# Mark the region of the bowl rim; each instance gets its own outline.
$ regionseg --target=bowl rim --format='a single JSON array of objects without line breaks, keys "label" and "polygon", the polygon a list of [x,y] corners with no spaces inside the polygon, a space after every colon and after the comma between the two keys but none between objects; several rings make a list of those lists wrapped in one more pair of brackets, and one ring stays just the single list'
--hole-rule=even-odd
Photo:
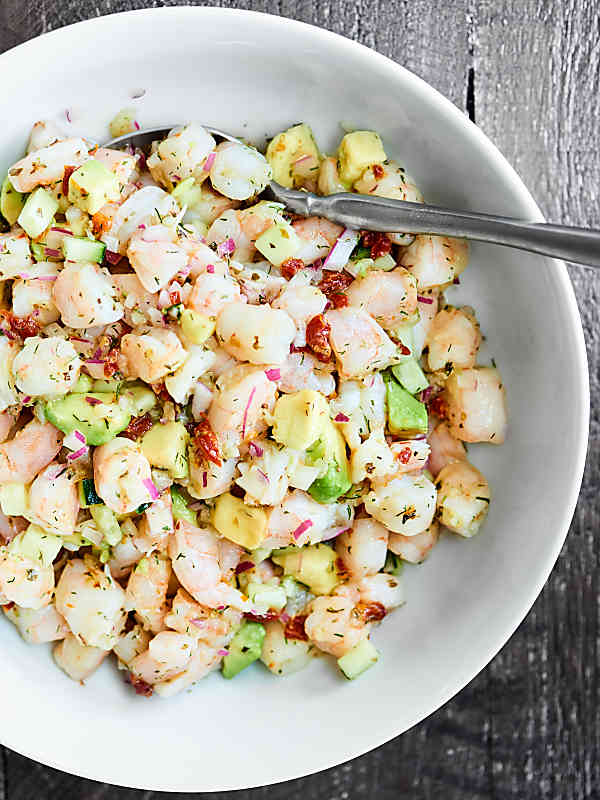
[{"label": "bowl rim", "polygon": [[[439,692],[425,712],[416,712],[407,724],[382,724],[380,733],[371,739],[368,745],[350,746],[342,758],[319,755],[308,771],[302,769],[270,778],[270,785],[307,776],[345,763],[377,748],[423,721],[456,695],[484,669],[504,646],[525,618],[544,586],[557,560],[569,530],[579,495],[585,466],[589,431],[590,401],[588,364],[583,328],[574,291],[565,263],[548,257],[547,262],[557,282],[564,305],[564,324],[572,327],[578,383],[575,387],[582,409],[575,451],[575,465],[560,519],[556,525],[553,544],[530,586],[519,612],[497,635],[494,645],[471,661],[471,665],[460,674],[452,684]],[[544,222],[545,218],[533,197],[516,171],[494,143],[451,101],[415,73],[388,57],[343,35],[302,21],[263,12],[243,9],[184,5],[139,9],[100,16],[70,24],[39,35],[0,54],[0,64],[8,67],[11,60],[26,57],[37,48],[40,39],[58,44],[63,37],[67,39],[82,28],[87,30],[124,24],[136,17],[217,17],[245,16],[250,24],[261,25],[267,19],[269,24],[298,29],[320,44],[348,52],[396,75],[400,74],[417,88],[440,114],[461,121],[465,137],[476,143],[485,157],[506,179],[510,189],[529,211],[531,221]],[[3,745],[28,758],[61,771],[95,781],[112,783],[110,774],[103,774],[100,767],[93,771],[69,764],[58,755],[52,757],[12,745],[6,731],[0,731],[0,741]],[[118,785],[145,790],[166,791],[207,791],[197,787],[172,786],[156,782],[152,785],[124,782],[119,779]],[[268,785],[233,782],[221,789],[213,788],[208,791],[226,791]]]}]

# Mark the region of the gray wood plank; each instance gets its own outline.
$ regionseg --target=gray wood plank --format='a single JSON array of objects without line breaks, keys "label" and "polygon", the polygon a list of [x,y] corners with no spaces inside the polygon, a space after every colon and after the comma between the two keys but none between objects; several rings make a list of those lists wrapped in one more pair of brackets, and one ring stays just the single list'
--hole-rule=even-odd
[{"label": "gray wood plank", "polygon": [[[410,732],[352,763],[298,781],[236,795],[248,799],[335,800],[407,797],[426,800],[562,798],[576,800],[597,796],[600,722],[597,709],[598,669],[598,547],[593,540],[600,512],[598,496],[600,426],[594,392],[592,443],[582,496],[567,545],[549,583],[525,623],[493,663],[454,700]],[[441,3],[376,0],[279,1],[247,0],[217,4],[275,12],[326,27],[377,49],[418,73],[465,110],[470,68],[476,120],[516,166],[551,219],[599,225],[598,188],[600,160],[594,148],[598,118],[598,0],[490,0]],[[176,5],[139,0],[4,0],[0,8],[0,50],[42,32],[90,16],[152,5]],[[75,798],[158,799],[169,795],[115,789],[56,772],[7,752],[7,795],[0,800],[48,798],[67,794]],[[594,389],[598,382],[598,280],[592,273],[572,272],[585,323]],[[222,793],[209,796],[221,800],[233,795]]]},{"label": "gray wood plank", "polygon": [[[592,409],[590,449],[582,493],[569,537],[548,584],[520,631],[494,661],[489,670],[492,731],[490,744],[494,797],[585,798],[597,796],[600,718],[598,710],[599,563],[600,551],[596,535],[599,517],[600,442],[598,392],[600,274],[574,266],[570,269],[585,327],[591,373]],[[598,33],[600,5],[596,2],[517,0],[481,3],[474,31],[475,99],[478,125],[495,141],[522,176],[550,220],[600,227],[600,206],[597,189],[600,178],[600,155],[596,146],[598,120],[600,116]]]}]

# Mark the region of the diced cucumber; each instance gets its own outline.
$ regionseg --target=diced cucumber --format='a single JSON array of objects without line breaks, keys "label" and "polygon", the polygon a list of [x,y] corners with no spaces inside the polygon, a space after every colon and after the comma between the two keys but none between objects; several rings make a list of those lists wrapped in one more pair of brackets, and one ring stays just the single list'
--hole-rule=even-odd
[{"label": "diced cucumber", "polygon": [[103,503],[102,499],[98,495],[96,491],[94,482],[92,478],[85,478],[78,484],[80,506],[83,508],[88,508],[94,505],[99,505]]},{"label": "diced cucumber", "polygon": [[119,393],[123,384],[123,380],[110,380],[98,379],[93,381],[90,390],[96,392],[104,392]]},{"label": "diced cucumber", "polygon": [[12,185],[7,175],[4,181],[0,193],[0,212],[9,224],[13,225],[16,223],[25,203],[25,195],[17,191]]},{"label": "diced cucumber", "polygon": [[62,248],[65,259],[72,261],[85,261],[101,263],[103,261],[106,245],[102,243],[88,238],[72,237],[64,237],[62,244]]},{"label": "diced cucumber", "polygon": [[103,535],[105,540],[108,545],[113,546],[117,545],[122,539],[122,533],[117,520],[115,513],[105,505],[94,504],[90,506],[90,513],[96,524],[99,530]]},{"label": "diced cucumber", "polygon": [[73,393],[86,393],[92,391],[94,383],[90,377],[86,373],[81,373],[78,378],[72,389]]},{"label": "diced cucumber", "polygon": [[339,668],[348,680],[353,680],[363,673],[377,662],[378,658],[378,653],[376,649],[368,639],[364,639],[347,653],[337,660]]},{"label": "diced cucumber", "polygon": [[395,377],[409,393],[413,395],[425,389],[429,386],[429,382],[418,363],[414,358],[392,367],[392,372]]},{"label": "diced cucumber", "polygon": [[60,537],[50,534],[40,527],[31,523],[26,531],[20,534],[13,539],[8,546],[8,550],[12,553],[24,556],[35,561],[39,561],[44,567],[51,566],[61,548],[63,543]]},{"label": "diced cucumber", "polygon": [[388,550],[385,563],[383,570],[385,573],[390,574],[396,576],[401,576],[403,569],[403,562],[401,558],[392,552],[393,551]]},{"label": "diced cucumber", "polygon": [[125,398],[129,403],[132,416],[142,416],[153,409],[157,401],[156,396],[152,390],[142,385],[132,384],[126,384],[120,387],[119,396]]},{"label": "diced cucumber", "polygon": [[0,486],[0,507],[3,513],[8,516],[23,516],[27,508],[27,489],[24,484],[16,483],[7,483]]},{"label": "diced cucumber", "polygon": [[172,512],[174,519],[188,522],[193,525],[197,525],[197,514],[189,508],[185,499],[181,491],[176,486],[171,486]]},{"label": "diced cucumber", "polygon": [[19,225],[23,228],[30,238],[37,238],[49,227],[59,206],[57,200],[47,191],[41,187],[39,187],[29,195],[18,218]]},{"label": "diced cucumber", "polygon": [[388,271],[394,269],[396,265],[394,258],[388,253],[375,259],[373,264],[373,268],[379,270]]},{"label": "diced cucumber", "polygon": [[222,673],[224,678],[231,679],[261,656],[263,642],[266,634],[265,629],[260,623],[252,622],[245,622],[235,635],[229,645],[229,654],[224,657],[222,664]]},{"label": "diced cucumber", "polygon": [[47,259],[45,254],[46,246],[48,246],[44,243],[32,242],[31,247],[32,254],[36,262],[46,261]]},{"label": "diced cucumber", "polygon": [[250,581],[247,586],[246,593],[251,601],[255,610],[260,614],[264,614],[271,610],[281,611],[285,607],[287,600],[287,596],[283,587],[274,585],[266,584],[254,581]]}]

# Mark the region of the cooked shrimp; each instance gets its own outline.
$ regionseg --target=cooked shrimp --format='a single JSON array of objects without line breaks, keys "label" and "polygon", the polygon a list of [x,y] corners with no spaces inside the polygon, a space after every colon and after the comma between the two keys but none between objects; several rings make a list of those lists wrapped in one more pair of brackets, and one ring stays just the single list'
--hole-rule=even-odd
[{"label": "cooked shrimp", "polygon": [[383,430],[385,426],[386,416],[385,406],[386,390],[384,382],[380,373],[376,373],[361,381],[340,381],[337,398],[331,404],[331,413],[338,423],[343,434],[351,449],[354,450],[360,446],[362,439],[367,437],[372,431]]},{"label": "cooked shrimp", "polygon": [[384,607],[386,613],[404,603],[404,594],[401,581],[395,576],[381,572],[374,575],[365,576],[358,581],[355,586],[359,593],[360,600],[360,604],[367,607],[365,611],[369,610],[369,606],[376,603]]},{"label": "cooked shrimp", "polygon": [[123,437],[117,437],[111,441],[95,449],[93,455],[94,479],[97,492],[107,506],[117,514],[127,514],[153,499],[148,487],[151,482],[151,471],[149,462],[142,452],[138,443]]},{"label": "cooked shrimp", "polygon": [[324,218],[315,216],[297,220],[293,224],[293,228],[300,239],[301,245],[300,250],[293,256],[303,261],[306,266],[320,259],[325,258],[343,231],[343,227]]},{"label": "cooked shrimp", "polygon": [[331,328],[330,335],[330,342],[336,356],[340,373],[346,378],[363,376],[370,372],[377,371],[388,365],[395,357],[396,347],[378,323],[365,310],[352,308],[327,311],[325,317]]},{"label": "cooked shrimp", "polygon": [[164,288],[180,271],[185,269],[188,263],[188,255],[184,247],[179,243],[176,229],[159,223],[150,227],[139,229],[132,235],[127,248],[127,256],[141,283],[148,292],[157,292]]},{"label": "cooked shrimp", "polygon": [[320,194],[327,195],[341,193],[348,191],[348,187],[343,184],[339,176],[337,164],[337,158],[333,157],[326,157],[321,162],[318,179],[318,190]]},{"label": "cooked shrimp", "polygon": [[190,494],[197,499],[209,499],[224,493],[231,487],[239,458],[221,459],[221,465],[198,458],[190,447],[189,460],[191,486],[189,488]]},{"label": "cooked shrimp", "polygon": [[428,352],[427,358],[430,372],[447,368],[449,364],[452,368],[466,368],[474,366],[482,338],[478,323],[470,310],[447,307],[439,312],[435,317],[430,328],[426,341]]},{"label": "cooked shrimp", "polygon": [[107,654],[107,650],[102,648],[84,645],[75,635],[69,634],[53,649],[53,656],[57,665],[73,680],[81,682],[86,680],[101,664]]},{"label": "cooked shrimp", "polygon": [[49,423],[41,423],[34,419],[23,428],[9,441],[0,444],[0,484],[13,482],[28,483],[32,481],[38,473],[52,461],[59,451],[62,445],[63,434]]},{"label": "cooked shrimp", "polygon": [[127,585],[125,599],[125,606],[128,611],[135,611],[137,618],[145,628],[155,633],[164,630],[164,619],[167,609],[166,601],[169,582],[171,575],[171,563],[167,557],[154,552],[140,561],[130,575]]},{"label": "cooked shrimp", "polygon": [[[60,313],[53,298],[53,285],[52,278],[58,274],[56,264],[49,262],[38,262],[22,274],[27,278],[15,280],[12,286],[12,311],[19,318],[33,317],[39,325],[44,326],[54,322],[60,318]],[[51,280],[46,280],[44,276],[49,276]]]},{"label": "cooked shrimp", "polygon": [[47,147],[65,138],[64,134],[52,120],[39,120],[33,126],[29,138],[26,151],[27,155],[42,148]]},{"label": "cooked shrimp", "polygon": [[100,238],[111,251],[125,255],[127,251],[127,244],[135,232],[143,225],[147,226],[161,222],[167,223],[174,219],[179,212],[179,207],[175,199],[162,189],[156,186],[146,186],[132,194],[119,206],[105,207],[93,217],[93,222],[100,225],[101,233]]},{"label": "cooked shrimp", "polygon": [[5,431],[6,420],[10,418],[6,409],[18,403],[18,398],[15,389],[15,382],[13,372],[13,361],[19,350],[17,342],[9,340],[6,336],[0,337],[0,409],[2,409],[2,441],[5,441],[9,429]]},{"label": "cooked shrimp", "polygon": [[104,164],[117,178],[121,186],[134,182],[138,176],[137,168],[139,157],[122,151],[109,148],[99,147],[94,152],[94,159]]},{"label": "cooked shrimp", "polygon": [[436,488],[430,480],[423,475],[415,475],[408,473],[373,488],[364,500],[367,512],[385,526],[388,530],[408,536],[415,535],[424,531],[429,527],[434,517],[436,505]]},{"label": "cooked shrimp", "polygon": [[[9,411],[2,411],[0,414],[0,444],[6,441],[11,430],[17,421],[18,417],[18,413],[16,414]],[[0,358],[3,356],[0,350]]]},{"label": "cooked shrimp", "polygon": [[450,432],[447,423],[441,421],[429,435],[428,439],[431,450],[428,462],[428,469],[434,477],[447,465],[456,461],[461,461],[466,460],[466,451],[462,442],[454,437]]},{"label": "cooked shrimp", "polygon": [[14,604],[2,608],[7,618],[14,624],[22,638],[29,644],[38,644],[61,640],[70,632],[65,621],[56,610],[55,606],[51,604],[39,609],[26,609]]},{"label": "cooked shrimp", "polygon": [[372,432],[367,439],[354,449],[351,456],[351,478],[353,483],[359,483],[366,478],[373,480],[380,479],[393,474],[397,471],[397,463],[394,455],[385,437],[384,430],[380,428]]},{"label": "cooked shrimp", "polygon": [[55,282],[52,293],[54,302],[65,325],[74,328],[81,328],[107,325],[122,319],[125,310],[116,297],[116,291],[109,272],[93,262],[67,262]]},{"label": "cooked shrimp", "polygon": [[288,488],[287,468],[290,461],[290,452],[283,451],[274,444],[264,441],[260,446],[260,454],[256,453],[248,462],[239,462],[238,467],[242,476],[236,479],[236,484],[246,491],[245,503],[253,505],[273,506],[282,502]]},{"label": "cooked shrimp", "polygon": [[171,495],[169,491],[163,491],[160,495],[144,513],[139,525],[138,535],[134,538],[137,547],[142,549],[147,553],[156,550],[162,552],[166,550],[168,539],[174,528]]},{"label": "cooked shrimp", "polygon": [[155,180],[169,189],[174,185],[192,176],[201,177],[201,169],[208,156],[216,147],[216,143],[212,135],[202,126],[197,123],[193,123],[177,129],[173,129],[165,139],[159,143],[154,151],[147,161],[147,166]]},{"label": "cooked shrimp", "polygon": [[196,648],[196,643],[190,636],[173,631],[162,631],[150,640],[147,650],[132,659],[129,665],[133,680],[141,681],[147,684],[152,685],[183,672],[189,663]]},{"label": "cooked shrimp", "polygon": [[180,692],[191,687],[211,671],[217,668],[222,659],[222,655],[215,648],[199,641],[185,669],[175,676],[163,679],[154,685],[154,691],[161,697],[171,697]]},{"label": "cooked shrimp", "polygon": [[0,235],[0,281],[17,278],[20,273],[25,273],[32,267],[33,261],[31,256],[29,240],[25,233],[18,235],[8,234]]},{"label": "cooked shrimp", "polygon": [[264,370],[247,365],[236,367],[222,374],[216,384],[216,392],[208,413],[208,419],[213,430],[217,435],[227,451],[243,442],[259,437],[266,429],[265,412],[272,411],[275,402],[276,384],[267,377]]},{"label": "cooked shrimp", "polygon": [[121,633],[117,639],[113,650],[119,661],[119,668],[128,667],[133,659],[148,649],[148,645],[152,637],[151,633],[143,629],[141,625],[137,624],[127,633]]},{"label": "cooked shrimp", "polygon": [[332,374],[333,364],[320,362],[311,353],[301,352],[291,352],[280,368],[280,378],[278,382],[278,389],[284,393],[291,393],[307,389],[318,391],[327,397],[335,391],[335,380]]},{"label": "cooked shrimp", "polygon": [[[292,544],[299,546],[309,543],[315,543],[327,538],[327,534],[352,526],[353,510],[349,505],[342,503],[321,504],[316,501],[304,491],[296,490],[288,494],[280,505],[273,508],[269,516],[269,537],[262,546],[275,548]],[[297,530],[308,519],[312,524],[298,538],[294,535]]]},{"label": "cooked shrimp", "polygon": [[162,313],[158,308],[158,294],[149,292],[144,288],[135,274],[128,273],[111,275],[112,282],[116,289],[117,300],[123,305],[125,322],[133,328],[148,323],[161,324],[163,319]]},{"label": "cooked shrimp", "polygon": [[83,139],[75,138],[67,138],[32,152],[9,168],[8,173],[12,186],[19,192],[25,193],[30,192],[38,186],[47,186],[62,180],[66,166],[80,166],[88,157],[88,148]]},{"label": "cooked shrimp", "polygon": [[285,637],[284,625],[276,619],[265,624],[266,634],[262,645],[261,660],[266,667],[274,674],[281,676],[289,675],[302,669],[309,664],[315,653],[311,643]]},{"label": "cooked shrimp", "polygon": [[369,625],[365,623],[361,615],[355,612],[355,604],[354,600],[338,594],[331,596],[324,596],[315,598],[308,607],[309,612],[304,625],[305,631],[309,639],[320,649],[338,658],[342,656],[369,636]]},{"label": "cooked shrimp", "polygon": [[242,298],[239,284],[230,277],[225,275],[203,273],[196,278],[192,291],[187,301],[186,306],[208,317],[217,317],[224,308],[233,303],[242,304],[246,298]]},{"label": "cooked shrimp", "polygon": [[352,579],[359,579],[367,575],[373,575],[381,570],[385,563],[388,545],[388,531],[383,525],[371,519],[364,518],[355,520],[352,529],[341,534],[336,540],[336,551],[345,569]]},{"label": "cooked shrimp", "polygon": [[199,224],[202,229],[209,229],[216,220],[230,209],[235,209],[240,205],[239,201],[233,200],[215,192],[208,182],[203,182],[196,193],[195,200],[192,206],[188,208],[184,217],[185,222],[191,222],[197,225]]},{"label": "cooked shrimp", "polygon": [[[423,197],[413,180],[397,162],[390,160],[384,163],[368,167],[359,179],[354,184],[354,188],[358,193],[384,197],[416,203],[423,203]],[[409,244],[413,239],[412,235],[393,232],[387,234],[393,243],[400,245]]]},{"label": "cooked shrimp", "polygon": [[74,635],[84,644],[106,650],[112,649],[125,622],[125,593],[118,583],[90,557],[84,559],[73,559],[67,562],[56,588],[56,609],[65,619]]},{"label": "cooked shrimp", "polygon": [[173,600],[171,610],[165,617],[165,623],[168,627],[202,641],[206,644],[216,648],[222,648],[226,647],[240,623],[242,616],[240,612],[232,608],[217,611],[199,604],[190,596],[188,592],[180,588]]},{"label": "cooked shrimp", "polygon": [[351,284],[346,293],[350,306],[366,310],[384,329],[392,329],[411,318],[417,307],[417,292],[415,280],[406,269],[400,267],[390,271],[372,270],[364,278],[358,278]]},{"label": "cooked shrimp", "polygon": [[52,396],[63,395],[69,391],[78,379],[81,366],[81,362],[72,343],[58,336],[51,336],[47,338],[33,337],[27,338],[23,348],[15,357],[13,363],[16,384],[20,391],[29,396]]},{"label": "cooked shrimp", "polygon": [[71,535],[74,531],[79,509],[79,500],[77,486],[78,475],[66,466],[53,461],[35,478],[29,490],[28,507],[28,516],[44,528],[55,532],[59,535]]},{"label": "cooked shrimp", "polygon": [[49,605],[52,599],[55,583],[54,571],[52,565],[47,565],[16,551],[1,546],[0,551],[0,594],[5,598],[6,602],[13,602],[23,608],[37,610]]},{"label": "cooked shrimp", "polygon": [[296,327],[296,333],[293,342],[296,347],[302,347],[306,345],[306,326],[311,319],[323,312],[327,303],[327,298],[319,288],[311,285],[304,285],[296,279],[300,276],[296,275],[290,280],[272,306],[285,312],[293,321]]},{"label": "cooked shrimp", "polygon": [[405,561],[415,564],[423,562],[427,557],[439,538],[439,525],[434,521],[427,530],[419,534],[410,537],[395,533],[390,534],[388,546],[393,553],[399,556]]},{"label": "cooked shrimp", "polygon": [[497,368],[478,367],[476,368],[454,370],[446,383],[444,395],[448,405],[448,419],[450,433],[458,439],[467,442],[486,442],[494,444],[501,444],[505,441],[507,424],[505,390]]},{"label": "cooked shrimp", "polygon": [[249,234],[245,232],[242,226],[242,219],[241,214],[233,209],[227,209],[218,216],[213,222],[206,235],[207,244],[215,244],[219,245],[228,241],[232,240],[235,246],[233,251],[230,255],[238,261],[245,262],[251,261],[256,250],[254,243]]},{"label": "cooked shrimp", "polygon": [[438,488],[438,498],[437,502],[440,522],[450,530],[463,536],[469,538],[477,533],[488,512],[491,496],[490,488],[486,479],[474,466],[465,461],[459,461],[450,464],[442,469],[435,480]]},{"label": "cooked shrimp", "polygon": [[212,528],[199,528],[179,519],[169,543],[169,552],[175,574],[182,585],[198,602],[210,608],[218,608],[222,606],[229,606],[244,611],[251,611],[251,604],[239,591],[224,581],[219,559],[218,536]]},{"label": "cooked shrimp", "polygon": [[255,364],[282,364],[286,359],[296,332],[294,322],[285,312],[266,305],[258,306],[236,304],[226,305],[217,318],[216,334],[219,341],[226,350],[237,359]]},{"label": "cooked shrimp", "polygon": [[121,351],[125,357],[129,376],[140,379],[147,383],[157,383],[167,375],[180,367],[185,360],[185,351],[177,335],[169,330],[154,327],[144,333],[133,333],[123,336],[121,342]]},{"label": "cooked shrimp", "polygon": [[396,474],[421,470],[426,467],[430,453],[430,446],[426,440],[422,439],[415,439],[413,440],[397,441],[390,444],[390,449],[395,459],[395,470]]},{"label": "cooked shrimp", "polygon": [[421,357],[433,321],[438,311],[439,299],[439,289],[432,289],[430,290],[419,290],[424,293],[417,296],[418,321],[412,327],[412,355],[417,359]]},{"label": "cooked shrimp", "polygon": [[401,260],[402,265],[408,269],[416,279],[419,289],[425,289],[449,284],[463,272],[467,265],[469,249],[467,240],[431,235],[417,235],[413,243],[406,248],[402,255]]},{"label": "cooked shrimp", "polygon": [[246,200],[263,191],[273,175],[271,167],[263,155],[256,150],[240,143],[232,142],[225,142],[216,147],[216,156],[210,170],[210,177],[213,187],[222,194],[232,199],[239,200]]}]

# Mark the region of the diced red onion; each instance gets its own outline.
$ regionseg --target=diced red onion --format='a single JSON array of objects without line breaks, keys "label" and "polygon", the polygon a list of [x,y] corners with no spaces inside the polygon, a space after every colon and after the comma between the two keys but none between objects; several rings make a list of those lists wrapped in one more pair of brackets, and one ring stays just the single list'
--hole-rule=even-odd
[{"label": "diced red onion", "polygon": [[80,441],[85,444],[86,442],[86,437],[80,431],[76,430],[73,430],[73,435]]},{"label": "diced red onion", "polygon": [[89,451],[88,447],[85,445],[79,449],[71,453],[67,454],[67,460],[72,461],[76,460],[86,455]]},{"label": "diced red onion", "polygon": [[352,529],[346,526],[344,527],[340,527],[334,530],[324,539],[321,541],[329,541],[334,538],[335,538],[343,533],[347,532]]},{"label": "diced red onion", "polygon": [[28,395],[22,399],[22,403],[25,404],[31,401],[32,397]]},{"label": "diced red onion", "polygon": [[417,295],[417,301],[426,304],[433,304],[434,301],[433,298],[419,295]]},{"label": "diced red onion", "polygon": [[205,488],[207,487],[208,479],[208,475],[206,471],[204,471],[202,476],[203,488]]},{"label": "diced red onion", "polygon": [[281,379],[281,370],[278,368],[272,368],[265,371],[265,375],[270,381],[275,382]]},{"label": "diced red onion", "polygon": [[300,164],[309,159],[313,159],[314,161],[314,156],[311,154],[307,154],[303,156],[302,156],[294,161],[293,164],[294,165]]},{"label": "diced red onion", "polygon": [[[84,364],[85,363],[90,364],[95,364],[100,365],[105,363],[105,359],[94,358],[90,358],[85,360]],[[94,398],[86,398],[87,401]],[[98,403],[101,401],[97,401]]]},{"label": "diced red onion", "polygon": [[157,500],[160,494],[158,491],[152,480],[148,478],[142,480],[144,486],[148,491],[153,501]]},{"label": "diced red onion", "polygon": [[413,437],[413,440],[422,441],[427,439],[427,436],[424,434],[417,434]]},{"label": "diced red onion", "polygon": [[135,130],[140,130],[140,126],[138,122],[135,120],[134,119],[133,123]]},{"label": "diced red onion", "polygon": [[235,574],[237,575],[247,571],[254,568],[255,564],[250,561],[241,561],[235,569]]},{"label": "diced red onion", "polygon": [[210,172],[211,169],[213,164],[216,157],[216,152],[212,151],[208,156],[203,166],[203,171],[208,172]]},{"label": "diced red onion", "polygon": [[[88,396],[86,396],[85,399],[86,402],[91,405],[94,406],[98,405],[102,403],[102,401],[96,398]],[[105,363],[103,362],[91,362],[94,363]]]},{"label": "diced red onion", "polygon": [[458,285],[460,284],[460,280],[459,277],[455,277],[453,281],[453,284]]},{"label": "diced red onion", "polygon": [[190,503],[188,507],[189,507],[189,509],[193,511],[197,511],[201,509],[204,505],[203,501],[195,501],[197,502]]},{"label": "diced red onion", "polygon": [[59,250],[52,248],[45,247],[44,250],[44,255],[47,257],[59,257],[61,256],[61,252]]},{"label": "diced red onion", "polygon": [[252,456],[261,457],[264,455],[264,451],[262,447],[253,442],[249,442],[249,451]]},{"label": "diced red onion", "polygon": [[236,250],[236,242],[230,237],[218,245],[217,252],[220,257],[231,255]]},{"label": "diced red onion", "polygon": [[52,227],[50,229],[52,232],[56,232],[65,234],[71,236],[73,235],[72,231],[65,228],[59,227]]},{"label": "diced red onion", "polygon": [[10,340],[14,340],[17,339],[17,336],[9,330],[4,328],[0,327],[0,331]]},{"label": "diced red onion", "polygon": [[219,656],[226,656],[229,654],[229,650],[225,649],[219,649],[217,652]]},{"label": "diced red onion", "polygon": [[279,616],[279,618],[283,624],[287,624],[291,619],[292,617],[288,614],[286,612],[282,612]]},{"label": "diced red onion", "polygon": [[34,279],[36,280],[49,282],[57,280],[58,276],[56,275],[42,275],[38,276],[35,276]]},{"label": "diced red onion", "polygon": [[349,422],[350,418],[346,415],[342,413],[338,413],[334,419],[337,422]]},{"label": "diced red onion", "polygon": [[205,628],[209,620],[198,618],[190,620],[192,624],[199,628]]},{"label": "diced red onion", "polygon": [[69,337],[71,341],[74,341],[86,344],[92,344],[91,340],[73,336]]},{"label": "diced red onion", "polygon": [[66,109],[65,111],[65,115],[68,122],[71,123],[72,123],[72,119],[70,109]]},{"label": "diced red onion", "polygon": [[260,469],[258,469],[259,474],[260,474],[267,484],[270,482],[268,477],[265,472]]},{"label": "diced red onion", "polygon": [[429,400],[431,396],[436,390],[434,386],[428,386],[422,391],[421,396],[421,402],[425,403]]},{"label": "diced red onion", "polygon": [[294,539],[297,540],[300,538],[305,531],[312,527],[313,524],[311,520],[304,520],[293,532]]},{"label": "diced red onion", "polygon": [[20,273],[18,273],[18,277],[23,280],[29,280],[33,277],[28,273],[22,272]]},{"label": "diced red onion", "polygon": [[215,270],[215,268],[213,264],[208,264],[206,267],[206,269],[207,273],[214,274]]},{"label": "diced red onion", "polygon": [[338,238],[323,263],[323,267],[329,270],[335,270],[340,271],[346,266],[355,247],[359,240],[360,234],[355,229],[346,228]]},{"label": "diced red onion", "polygon": [[256,392],[256,387],[253,387],[244,411],[243,417],[242,438],[245,438],[247,418],[249,409],[251,405],[253,399]]},{"label": "diced red onion", "polygon": [[185,280],[188,276],[191,271],[191,266],[187,266],[183,268],[177,273],[177,277],[183,280]]}]

